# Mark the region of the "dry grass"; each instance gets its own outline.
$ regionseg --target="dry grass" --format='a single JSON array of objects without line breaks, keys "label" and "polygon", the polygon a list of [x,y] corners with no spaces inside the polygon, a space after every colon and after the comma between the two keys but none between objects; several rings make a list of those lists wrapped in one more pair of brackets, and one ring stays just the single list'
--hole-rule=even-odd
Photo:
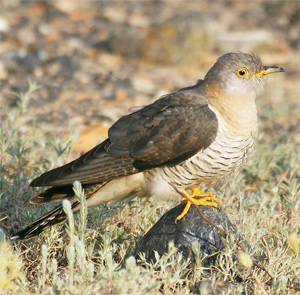
[{"label": "dry grass", "polygon": [[[4,294],[14,293],[25,294],[33,293],[38,294],[189,294],[197,292],[197,284],[201,279],[235,281],[238,276],[258,294],[300,294],[288,286],[299,286],[300,276],[299,250],[300,182],[299,151],[297,147],[297,117],[290,118],[288,113],[282,112],[276,122],[296,122],[295,127],[277,137],[280,128],[273,129],[274,112],[279,110],[267,109],[267,105],[262,105],[264,117],[261,135],[251,159],[236,179],[231,181],[224,191],[223,199],[226,205],[226,211],[239,230],[250,244],[258,260],[273,277],[272,281],[265,271],[256,268],[238,267],[231,257],[235,250],[229,247],[219,257],[218,263],[214,269],[203,269],[200,257],[196,265],[180,255],[171,245],[169,254],[159,259],[155,265],[147,263],[141,258],[141,264],[137,264],[132,256],[136,243],[145,233],[175,203],[157,203],[152,200],[135,200],[125,207],[121,205],[113,210],[104,205],[89,211],[86,224],[86,213],[83,209],[74,221],[66,202],[65,206],[69,217],[67,229],[62,225],[55,226],[29,241],[15,244],[13,249],[6,241],[9,239],[2,234],[0,246],[1,263],[0,268],[0,288]],[[29,179],[46,170],[69,160],[71,152],[68,143],[60,142],[55,134],[42,134],[43,126],[36,127],[36,122],[32,122],[30,132],[16,128],[18,122],[26,111],[32,88],[26,94],[19,96],[19,108],[15,110],[7,110],[7,115],[1,119],[0,132],[0,159],[1,163],[0,186],[1,206],[0,217],[2,230],[9,234],[23,227],[50,208],[28,205],[28,200],[33,193],[28,187]],[[223,294],[241,294],[243,286],[237,285]],[[249,258],[241,256],[240,261],[249,267]],[[206,288],[200,286],[201,292],[205,292]],[[82,194],[77,186],[79,199]],[[284,131],[285,126],[279,125]]]}]

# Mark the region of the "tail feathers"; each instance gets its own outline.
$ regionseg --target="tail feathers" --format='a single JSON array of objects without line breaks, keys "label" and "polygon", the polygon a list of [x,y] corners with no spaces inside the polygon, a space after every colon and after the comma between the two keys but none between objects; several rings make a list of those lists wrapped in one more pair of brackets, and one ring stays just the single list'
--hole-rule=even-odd
[{"label": "tail feathers", "polygon": [[31,224],[26,228],[16,233],[11,239],[15,241],[18,240],[25,240],[37,235],[43,231],[46,228],[53,225],[61,222],[65,220],[66,219],[66,215],[62,207],[62,205],[60,205]]},{"label": "tail feathers", "polygon": [[[25,240],[33,237],[37,235],[41,232],[48,227],[61,222],[65,220],[67,216],[64,211],[62,205],[55,208],[35,221],[26,228],[16,233],[11,239],[15,241],[18,240]],[[80,202],[76,198],[73,191],[72,187],[52,187],[42,192],[35,196],[31,199],[31,203],[42,203],[54,201],[54,200],[69,199],[73,213],[75,213],[79,210],[80,206]],[[95,185],[87,185],[83,186],[85,193],[86,199],[89,199],[95,193],[104,185],[100,184],[97,184]]]},{"label": "tail feathers", "polygon": [[67,186],[63,187],[52,187],[34,196],[30,199],[30,203],[34,204],[38,204],[51,202],[64,199],[66,198],[70,198],[75,195],[74,194],[72,186]]}]

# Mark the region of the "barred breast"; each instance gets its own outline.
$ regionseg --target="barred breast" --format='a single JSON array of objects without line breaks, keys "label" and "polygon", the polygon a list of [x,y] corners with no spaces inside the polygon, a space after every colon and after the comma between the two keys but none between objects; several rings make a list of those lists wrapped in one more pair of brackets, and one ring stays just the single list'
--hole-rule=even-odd
[{"label": "barred breast", "polygon": [[253,148],[253,138],[230,138],[219,132],[215,141],[205,150],[199,153],[193,157],[182,163],[173,167],[164,167],[163,170],[165,175],[174,186],[189,188],[200,185],[200,187],[205,188],[213,187],[227,179],[231,175],[237,172],[242,163],[246,161]]},{"label": "barred breast", "polygon": [[176,195],[168,183],[170,183],[180,190],[188,189],[198,186],[201,190],[214,187],[220,183],[224,183],[226,179],[237,172],[243,162],[245,162],[253,149],[254,138],[255,134],[247,137],[243,136],[233,136],[226,131],[222,123],[220,123],[218,134],[214,142],[206,149],[201,151],[187,160],[179,164],[172,166],[165,166],[150,170],[144,172],[144,181],[141,187],[140,197],[149,196],[156,198],[172,199],[181,197]]},{"label": "barred breast", "polygon": [[188,189],[198,186],[202,190],[213,187],[224,182],[227,178],[236,173],[244,161],[246,161],[253,148],[253,138],[232,138],[228,137],[223,133],[219,132],[215,140],[211,146],[185,161],[175,166],[166,166],[150,170],[144,172],[144,180],[138,197],[150,196],[156,198],[172,199],[176,198],[180,200],[180,196],[173,191],[168,183],[170,183],[180,190]]}]

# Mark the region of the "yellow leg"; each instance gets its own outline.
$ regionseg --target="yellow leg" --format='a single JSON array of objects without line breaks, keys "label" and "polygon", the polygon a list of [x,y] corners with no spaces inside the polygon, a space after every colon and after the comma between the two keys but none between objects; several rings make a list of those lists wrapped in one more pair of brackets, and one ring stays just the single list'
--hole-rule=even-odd
[{"label": "yellow leg", "polygon": [[[183,193],[187,198],[192,200],[192,201],[198,205],[207,206],[220,207],[218,206],[223,204],[223,203],[220,199],[216,198],[212,192],[205,193],[201,192],[198,188],[193,188],[192,190],[192,194],[188,194],[184,189]],[[175,223],[186,215],[191,205],[191,202],[187,201],[187,199],[183,199],[182,202],[186,203],[185,207],[181,213],[175,220]],[[202,197],[199,199],[194,197]]]}]

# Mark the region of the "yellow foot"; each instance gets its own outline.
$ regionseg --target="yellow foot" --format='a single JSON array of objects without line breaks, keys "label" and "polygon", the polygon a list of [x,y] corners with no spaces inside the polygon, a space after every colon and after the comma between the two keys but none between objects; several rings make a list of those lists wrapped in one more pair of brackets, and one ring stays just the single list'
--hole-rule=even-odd
[{"label": "yellow foot", "polygon": [[[183,193],[187,198],[192,200],[192,201],[198,205],[207,206],[220,207],[223,203],[220,199],[216,198],[212,192],[205,193],[201,192],[198,188],[194,188],[192,189],[192,193],[191,195],[187,193],[184,189]],[[186,203],[185,207],[181,213],[175,220],[175,223],[186,215],[192,203],[188,201],[184,198],[181,203]],[[201,197],[200,199],[194,197]]]}]

